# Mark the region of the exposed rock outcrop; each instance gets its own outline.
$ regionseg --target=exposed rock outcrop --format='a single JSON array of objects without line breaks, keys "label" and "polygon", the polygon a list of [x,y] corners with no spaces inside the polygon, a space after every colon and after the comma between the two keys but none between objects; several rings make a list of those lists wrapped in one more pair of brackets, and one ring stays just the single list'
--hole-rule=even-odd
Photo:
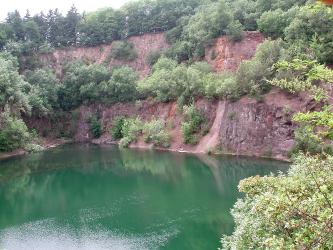
[{"label": "exposed rock outcrop", "polygon": [[138,55],[135,60],[128,62],[120,60],[111,59],[110,54],[112,47],[112,43],[97,46],[87,47],[73,47],[62,49],[58,49],[51,53],[41,54],[39,57],[42,64],[53,68],[58,76],[62,76],[62,68],[65,63],[69,61],[80,59],[93,63],[97,63],[100,64],[105,63],[111,68],[118,65],[128,65],[138,72],[141,77],[146,76],[150,71],[150,67],[146,62],[146,58],[149,52],[163,50],[169,46],[166,41],[164,33],[150,33],[139,36],[134,36],[127,39],[128,41],[132,42]]},{"label": "exposed rock outcrop", "polygon": [[[200,99],[196,101],[196,106],[204,112],[208,121],[209,133],[202,138],[196,146],[184,145],[181,130],[182,115],[178,113],[175,102],[165,103],[156,103],[146,100],[136,104],[132,103],[115,104],[110,106],[100,105],[82,106],[77,110],[78,116],[75,133],[75,141],[80,142],[94,141],[96,143],[115,143],[109,132],[115,118],[119,116],[138,117],[147,121],[155,117],[166,121],[171,140],[170,150],[203,153],[211,151],[241,155],[261,156],[287,160],[287,156],[294,143],[294,132],[295,126],[291,120],[292,114],[299,111],[306,111],[313,107],[306,97],[296,97],[275,89],[265,96],[263,100],[259,101],[245,97],[236,102],[224,101],[212,101]],[[61,75],[62,65],[69,60],[82,59],[97,63],[108,63],[109,67],[126,64],[135,69],[143,77],[149,73],[150,69],[145,60],[150,51],[166,49],[168,45],[162,32],[157,34],[147,34],[129,38],[138,53],[138,58],[131,62],[109,59],[109,55],[112,48],[112,44],[83,48],[70,48],[56,51],[50,54],[41,55],[41,62],[52,67]],[[215,71],[235,70],[242,60],[250,59],[254,55],[257,45],[263,41],[264,37],[259,32],[246,32],[243,40],[235,43],[230,41],[227,37],[221,37],[215,40],[211,46],[207,48],[205,60],[212,65]],[[104,133],[98,140],[93,140],[86,119],[92,114],[100,114]],[[130,145],[133,147],[150,147],[140,137],[137,142]]]},{"label": "exposed rock outcrop", "polygon": [[212,46],[206,48],[205,53],[205,59],[208,63],[212,65],[213,69],[217,72],[226,70],[233,71],[237,69],[241,61],[246,60],[252,58],[256,51],[257,46],[264,41],[264,37],[261,33],[254,31],[256,32],[244,32],[244,38],[239,42],[232,42],[225,36],[215,39]]},{"label": "exposed rock outcrop", "polygon": [[[81,59],[92,63],[96,63],[100,64],[105,63],[111,68],[118,65],[128,65],[138,72],[141,78],[142,78],[150,73],[150,67],[146,62],[147,55],[152,51],[162,51],[170,46],[167,42],[163,33],[151,33],[138,36],[133,36],[127,39],[133,44],[138,56],[135,60],[129,62],[121,60],[110,59],[109,55],[112,49],[112,43],[108,44],[90,47],[74,47],[62,49],[58,49],[51,53],[43,54],[39,56],[41,63],[54,69],[58,76],[62,76],[62,68],[65,63],[72,60]],[[236,69],[242,60],[249,59],[254,55],[257,45],[263,41],[264,39],[263,35],[258,32],[245,32],[243,41],[237,42],[232,42],[225,36],[215,39],[212,45],[206,49],[205,55],[205,60],[212,66],[215,71],[232,70]]]},{"label": "exposed rock outcrop", "polygon": [[[295,126],[291,120],[292,114],[296,112],[309,110],[311,106],[306,97],[296,97],[275,89],[265,96],[261,102],[245,97],[236,102],[224,101],[219,101],[197,100],[196,106],[203,111],[207,118],[210,129],[209,133],[202,138],[197,145],[184,145],[181,128],[182,115],[176,112],[176,102],[164,103],[155,103],[143,100],[139,106],[132,103],[126,104],[116,104],[108,107],[99,105],[85,106],[80,107],[78,111],[80,115],[77,132],[75,136],[76,141],[81,142],[91,141],[92,139],[86,121],[91,114],[100,114],[104,131],[106,131],[99,140],[93,140],[96,143],[115,143],[108,131],[111,128],[113,120],[118,116],[136,117],[137,116],[144,120],[148,121],[153,118],[159,118],[165,120],[171,137],[171,146],[168,150],[198,153],[206,153],[209,151],[240,155],[267,157],[283,160],[287,159],[288,153],[291,149],[294,143],[294,132]],[[150,147],[151,145],[145,143],[140,139],[131,145],[133,147]]]},{"label": "exposed rock outcrop", "polygon": [[237,102],[228,102],[225,109],[220,128],[219,139],[220,137],[220,145],[222,152],[240,155],[246,155],[266,157],[270,157],[278,159],[286,159],[294,144],[294,133],[295,125],[291,122],[292,114],[299,111],[303,111],[307,110],[304,100],[295,97],[276,90],[273,90],[270,94],[266,95],[263,101],[261,102],[245,97]]}]

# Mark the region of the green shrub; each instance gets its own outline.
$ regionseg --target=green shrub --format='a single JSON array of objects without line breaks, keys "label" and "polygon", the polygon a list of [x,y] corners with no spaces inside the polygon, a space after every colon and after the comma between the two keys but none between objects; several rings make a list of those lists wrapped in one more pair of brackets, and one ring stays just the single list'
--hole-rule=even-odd
[{"label": "green shrub", "polygon": [[10,113],[5,112],[1,114],[0,115],[0,151],[5,152],[14,150],[24,146],[29,140],[30,142],[30,135],[27,127],[23,120],[12,116],[8,114]]},{"label": "green shrub", "polygon": [[114,42],[113,42],[110,54],[111,59],[112,58],[122,60],[131,61],[137,58],[137,53],[134,47],[134,44],[130,42],[126,41],[116,41]]},{"label": "green shrub", "polygon": [[153,66],[158,60],[162,55],[162,51],[150,51],[146,57],[145,59],[146,63],[150,66]]},{"label": "green shrub", "polygon": [[88,65],[81,61],[75,61],[65,64],[64,68],[64,72],[63,83],[60,87],[58,93],[58,100],[61,108],[67,111],[71,110],[79,106],[84,103],[87,104],[102,100],[103,101],[103,97],[104,92],[102,91],[105,84],[109,82],[111,78],[111,71],[106,67],[102,65],[94,64]]},{"label": "green shrub", "polygon": [[198,141],[197,136],[193,134],[193,130],[192,125],[188,122],[183,122],[181,126],[184,142],[186,144],[193,144],[193,145],[197,143]]},{"label": "green shrub", "polygon": [[143,133],[145,142],[151,142],[155,145],[165,147],[169,147],[170,145],[170,137],[166,131],[165,128],[165,122],[162,120],[158,120],[154,119],[149,122],[145,123],[143,127]]},{"label": "green shrub", "polygon": [[333,243],[333,228],[329,226],[332,222],[333,178],[333,157],[320,155],[314,156],[308,156],[301,154],[296,157],[287,174],[280,174],[277,176],[251,177],[241,181],[239,185],[239,190],[245,193],[244,198],[238,200],[232,210],[232,214],[235,221],[235,230],[231,236],[223,236],[221,242],[224,249],[271,249],[275,250],[280,249],[332,249]]},{"label": "green shrub", "polygon": [[165,32],[165,37],[168,43],[172,44],[176,42],[181,39],[181,37],[183,29],[183,25],[179,25]]},{"label": "green shrub", "polygon": [[206,119],[203,113],[200,111],[192,104],[192,105],[184,107],[184,121],[183,121],[181,126],[184,142],[186,144],[195,144],[197,143],[199,139],[200,133],[204,127],[205,123],[206,123]]},{"label": "green shrub", "polygon": [[118,117],[114,120],[111,130],[111,134],[113,139],[117,140],[123,138],[122,129],[122,128],[124,124],[125,118],[123,117]]},{"label": "green shrub", "polygon": [[188,60],[192,57],[193,51],[193,45],[190,43],[186,41],[177,41],[169,48],[165,51],[165,56],[174,60],[175,60],[180,63],[181,62]]},{"label": "green shrub", "polygon": [[228,35],[231,40],[235,42],[240,41],[243,39],[243,27],[241,23],[237,20],[236,21],[232,21],[232,22],[228,24],[226,31],[226,35]]},{"label": "green shrub", "polygon": [[121,139],[119,142],[119,147],[123,148],[128,146],[131,142],[136,141],[138,137],[142,134],[145,142],[152,142],[154,145],[164,147],[169,147],[170,143],[170,138],[168,134],[165,129],[165,122],[162,120],[158,120],[154,119],[149,122],[144,123],[138,118],[128,118],[118,117],[115,121],[111,130],[112,135],[114,139]]},{"label": "green shrub", "polygon": [[132,141],[131,138],[127,137],[123,137],[119,142],[119,147],[122,148],[127,148]]},{"label": "green shrub", "polygon": [[217,58],[216,51],[214,48],[211,53],[210,58],[211,60],[215,60]]},{"label": "green shrub", "polygon": [[138,83],[138,89],[140,93],[146,96],[154,95],[158,101],[165,102],[177,99],[181,94],[184,91],[185,85],[183,84],[187,82],[186,77],[186,68],[183,64],[178,66],[176,61],[167,58],[162,57],[158,61],[153,67],[153,72],[150,76],[143,80]]},{"label": "green shrub", "polygon": [[123,138],[128,138],[125,140],[132,142],[132,141],[136,141],[138,136],[139,136],[142,131],[142,125],[143,127],[142,121],[138,118],[126,118],[128,119],[124,119],[124,121],[123,125],[121,129],[121,132],[123,136]]},{"label": "green shrub", "polygon": [[275,73],[272,67],[279,59],[282,49],[280,40],[273,41],[267,40],[258,46],[255,56],[251,60],[243,61],[240,65],[236,73],[236,80],[239,87],[238,87],[241,92],[240,94],[246,94],[250,93],[254,96],[267,92],[271,87],[267,80],[273,79]]},{"label": "green shrub", "polygon": [[25,144],[24,148],[27,152],[32,153],[44,151],[46,149],[42,146],[37,144],[31,143],[30,143],[26,145]]},{"label": "green shrub", "polygon": [[90,116],[87,121],[89,125],[90,132],[91,132],[94,138],[99,138],[101,136],[102,132],[102,128],[101,121],[95,116]]},{"label": "green shrub", "polygon": [[288,27],[288,26],[295,16],[299,9],[296,7],[286,11],[280,9],[272,10],[263,13],[258,21],[257,20],[259,30],[265,34],[272,37],[272,38],[283,37],[285,28]]},{"label": "green shrub", "polygon": [[[306,125],[302,125],[296,129],[294,133],[295,135],[295,143],[290,153],[288,154],[291,156],[301,151],[301,152],[306,153],[317,154],[322,152],[324,148],[322,147],[325,146],[321,143],[321,139],[317,135],[313,133],[313,129],[310,126]],[[326,147],[325,147],[328,152],[330,150]]]},{"label": "green shrub", "polygon": [[333,44],[332,46],[333,28],[332,9],[322,4],[309,4],[302,7],[296,13],[295,17],[289,22],[290,24],[284,31],[286,41],[289,47],[293,47],[293,44],[298,44],[296,49],[306,55],[311,54],[315,55],[315,59],[322,63],[332,64],[333,60]]},{"label": "green shrub", "polygon": [[203,81],[204,95],[209,98],[224,98],[232,100],[236,100],[240,98],[240,97],[243,93],[240,89],[238,83],[235,78],[234,74],[228,73],[216,74],[210,73],[212,74],[208,74],[203,77]]},{"label": "green shrub", "polygon": [[97,96],[96,101],[97,101],[109,104],[109,103],[122,102],[127,102],[135,100],[138,97],[137,86],[138,75],[133,69],[127,66],[122,66],[113,69],[111,78],[107,81],[102,82],[96,87],[97,91]]}]

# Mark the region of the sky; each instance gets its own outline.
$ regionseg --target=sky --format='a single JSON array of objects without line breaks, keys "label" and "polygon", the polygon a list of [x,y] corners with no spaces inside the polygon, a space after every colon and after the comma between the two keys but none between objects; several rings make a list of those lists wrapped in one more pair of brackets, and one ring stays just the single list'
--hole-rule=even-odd
[{"label": "sky", "polygon": [[0,19],[1,21],[5,19],[8,12],[14,11],[15,9],[19,10],[20,14],[24,16],[28,8],[31,15],[44,11],[45,14],[49,9],[53,9],[58,8],[61,12],[65,14],[73,4],[74,4],[80,13],[84,11],[89,12],[101,8],[105,7],[109,7],[118,8],[130,0],[1,0],[0,13]]}]

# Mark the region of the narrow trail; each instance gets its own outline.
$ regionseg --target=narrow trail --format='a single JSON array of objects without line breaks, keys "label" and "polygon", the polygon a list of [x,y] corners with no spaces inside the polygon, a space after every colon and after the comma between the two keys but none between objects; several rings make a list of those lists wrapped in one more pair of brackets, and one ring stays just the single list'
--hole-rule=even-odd
[{"label": "narrow trail", "polygon": [[195,150],[195,153],[205,153],[211,149],[213,149],[218,145],[219,141],[219,133],[222,121],[223,116],[225,111],[226,101],[219,101],[218,106],[216,110],[216,114],[213,125],[212,126],[208,134],[203,137],[200,141]]}]

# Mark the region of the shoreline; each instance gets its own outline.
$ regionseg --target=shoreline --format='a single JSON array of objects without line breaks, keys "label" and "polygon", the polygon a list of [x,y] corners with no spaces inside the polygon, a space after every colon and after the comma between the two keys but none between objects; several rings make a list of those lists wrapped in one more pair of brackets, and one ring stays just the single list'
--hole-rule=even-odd
[{"label": "shoreline", "polygon": [[[152,150],[166,151],[170,152],[191,154],[200,155],[214,155],[218,156],[221,155],[238,157],[252,157],[262,159],[272,160],[279,161],[287,163],[291,163],[291,160],[285,157],[268,157],[256,155],[246,154],[241,154],[222,152],[213,152],[209,153],[201,152],[197,152],[193,150],[187,150],[180,148],[181,149],[170,148],[156,147],[150,144],[142,145],[141,143],[140,145],[136,144],[133,144],[128,147],[130,149]],[[42,145],[45,151],[54,148],[67,144],[72,143],[77,143],[79,144],[83,142],[76,142],[72,140],[66,139],[53,139],[49,142],[47,138]],[[30,154],[25,150],[21,149],[14,150],[16,151],[0,153],[0,160],[3,160],[18,156]],[[118,142],[98,143],[98,142],[91,141],[85,143],[90,143],[96,145],[118,145]]]},{"label": "shoreline", "polygon": [[[58,147],[62,145],[71,143],[74,141],[70,139],[55,139],[45,138],[41,144],[44,148],[44,150],[43,151]],[[0,155],[0,160],[3,160],[18,156],[26,155],[30,153],[23,149],[19,149],[9,152],[1,152]]]},{"label": "shoreline", "polygon": [[[271,160],[284,162],[287,163],[291,163],[290,159],[286,157],[278,157],[280,156],[274,157],[269,157],[251,154],[240,154],[224,152],[214,152],[208,153],[202,152],[198,152],[194,150],[177,149],[173,148],[166,148],[153,146],[152,144],[145,144],[147,145],[133,143],[135,144],[130,144],[128,148],[131,149],[150,150],[169,151],[167,152],[184,153],[198,155],[214,155],[218,156],[219,155],[223,156],[223,155],[227,156],[242,157],[251,157],[255,158]],[[99,143],[93,141],[89,142],[95,145],[118,145],[119,143],[115,141],[111,142],[107,142]]]}]

